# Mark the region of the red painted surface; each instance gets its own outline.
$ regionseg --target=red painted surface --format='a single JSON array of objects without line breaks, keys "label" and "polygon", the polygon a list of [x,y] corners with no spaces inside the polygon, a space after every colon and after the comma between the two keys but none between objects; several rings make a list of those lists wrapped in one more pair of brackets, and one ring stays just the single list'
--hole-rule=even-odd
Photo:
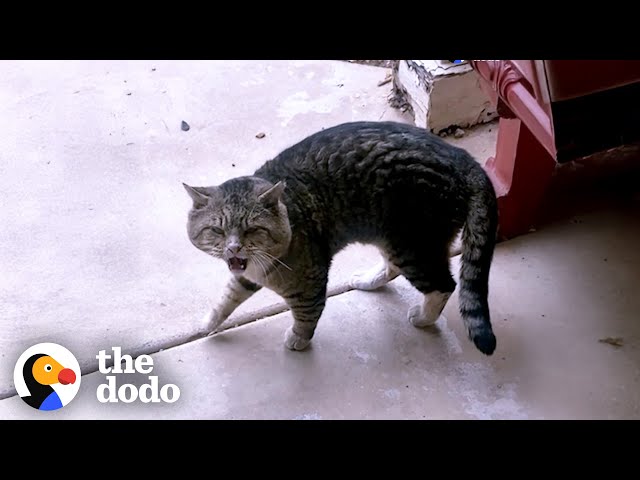
[{"label": "red painted surface", "polygon": [[479,75],[482,87],[496,106],[500,119],[496,156],[487,162],[486,169],[495,185],[500,212],[500,237],[511,238],[528,231],[535,222],[557,164],[557,149],[555,131],[562,131],[562,125],[554,125],[552,102],[556,100],[588,95],[595,92],[613,88],[636,81],[640,81],[640,61],[573,61],[509,60],[479,61],[471,60],[471,64]]},{"label": "red painted surface", "polygon": [[499,123],[496,157],[489,159],[486,165],[487,172],[491,178],[497,192],[500,218],[499,234],[500,238],[511,238],[529,230],[534,223],[545,192],[551,180],[556,163],[554,159],[521,120],[500,118]]},{"label": "red painted surface", "polygon": [[[518,118],[523,121],[538,140],[553,157],[556,153],[555,148],[551,111],[543,95],[539,94],[540,98],[535,97],[536,92],[540,92],[540,85],[532,85],[530,81],[540,81],[533,73],[535,69],[534,61],[506,61],[471,61],[472,65],[484,81],[483,85],[486,92],[497,106],[497,112],[501,118]],[[528,80],[522,72],[526,72],[529,77]]]},{"label": "red painted surface", "polygon": [[520,61],[519,65],[508,61],[471,61],[473,66],[483,81],[483,86],[496,106],[500,119],[495,158],[488,159],[486,169],[494,184],[498,198],[500,219],[499,234],[500,238],[511,238],[528,231],[534,223],[546,189],[550,183],[555,165],[555,146],[553,134],[552,120],[547,109],[534,97],[534,93],[540,90],[540,85],[532,86],[529,80],[535,80],[535,65],[525,65],[525,61]]}]

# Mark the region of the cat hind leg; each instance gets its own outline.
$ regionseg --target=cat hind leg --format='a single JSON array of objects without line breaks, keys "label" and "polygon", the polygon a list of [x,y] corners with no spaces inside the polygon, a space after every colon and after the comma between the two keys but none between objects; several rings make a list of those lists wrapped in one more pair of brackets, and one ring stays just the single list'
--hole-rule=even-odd
[{"label": "cat hind leg", "polygon": [[448,256],[444,255],[428,257],[421,255],[404,255],[400,258],[394,259],[400,267],[400,271],[411,284],[424,295],[422,302],[410,308],[407,315],[409,322],[416,327],[420,328],[432,325],[439,319],[446,304],[456,287],[456,283],[450,272]]},{"label": "cat hind leg", "polygon": [[415,305],[409,309],[407,317],[411,324],[416,327],[420,328],[432,325],[439,319],[444,308],[452,292],[442,292],[437,290],[424,295],[423,303]]}]

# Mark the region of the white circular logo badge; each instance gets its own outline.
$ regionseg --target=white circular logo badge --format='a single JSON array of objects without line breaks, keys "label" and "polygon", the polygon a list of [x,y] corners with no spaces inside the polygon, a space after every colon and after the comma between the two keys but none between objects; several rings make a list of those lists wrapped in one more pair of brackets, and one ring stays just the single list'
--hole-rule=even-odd
[{"label": "white circular logo badge", "polygon": [[40,343],[29,348],[18,358],[14,370],[14,382],[17,392],[25,403],[38,410],[49,411],[61,409],[72,401],[79,391],[81,379],[79,363],[73,354],[64,347],[54,343]]}]

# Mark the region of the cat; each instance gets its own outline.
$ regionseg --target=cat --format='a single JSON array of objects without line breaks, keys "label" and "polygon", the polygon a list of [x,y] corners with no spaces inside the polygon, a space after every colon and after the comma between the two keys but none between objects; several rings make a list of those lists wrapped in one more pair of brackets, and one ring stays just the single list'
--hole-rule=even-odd
[{"label": "cat", "polygon": [[363,121],[341,124],[315,133],[283,151],[256,170],[252,175],[233,178],[217,186],[195,187],[183,184],[193,203],[188,215],[187,229],[190,242],[203,252],[225,261],[233,275],[218,304],[207,316],[207,332],[214,332],[239,305],[264,286],[281,295],[291,309],[294,321],[285,334],[285,346],[293,350],[304,350],[310,343],[325,305],[329,270],[334,254],[354,242],[378,246],[383,262],[366,272],[353,275],[349,285],[357,290],[375,290],[401,274],[424,296],[422,302],[408,309],[408,319],[416,328],[435,324],[457,284],[450,273],[449,246],[462,229],[462,260],[460,274],[459,307],[469,338],[480,352],[492,356],[496,346],[488,304],[488,285],[496,238],[498,217],[495,191],[483,168],[466,150],[453,146],[425,129],[406,124],[386,121],[371,122]]}]

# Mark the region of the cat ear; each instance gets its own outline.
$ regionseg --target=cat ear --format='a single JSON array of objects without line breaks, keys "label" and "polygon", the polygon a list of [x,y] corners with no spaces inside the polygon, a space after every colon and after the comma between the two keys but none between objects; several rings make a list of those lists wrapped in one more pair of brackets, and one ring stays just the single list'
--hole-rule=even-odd
[{"label": "cat ear", "polygon": [[266,206],[273,206],[277,204],[281,197],[283,193],[286,186],[285,181],[279,181],[272,187],[263,193],[258,197],[261,202]]},{"label": "cat ear", "polygon": [[192,187],[184,183],[183,185],[185,189],[193,201],[193,207],[196,209],[203,207],[207,205],[211,197],[207,194],[205,188],[201,187]]}]

